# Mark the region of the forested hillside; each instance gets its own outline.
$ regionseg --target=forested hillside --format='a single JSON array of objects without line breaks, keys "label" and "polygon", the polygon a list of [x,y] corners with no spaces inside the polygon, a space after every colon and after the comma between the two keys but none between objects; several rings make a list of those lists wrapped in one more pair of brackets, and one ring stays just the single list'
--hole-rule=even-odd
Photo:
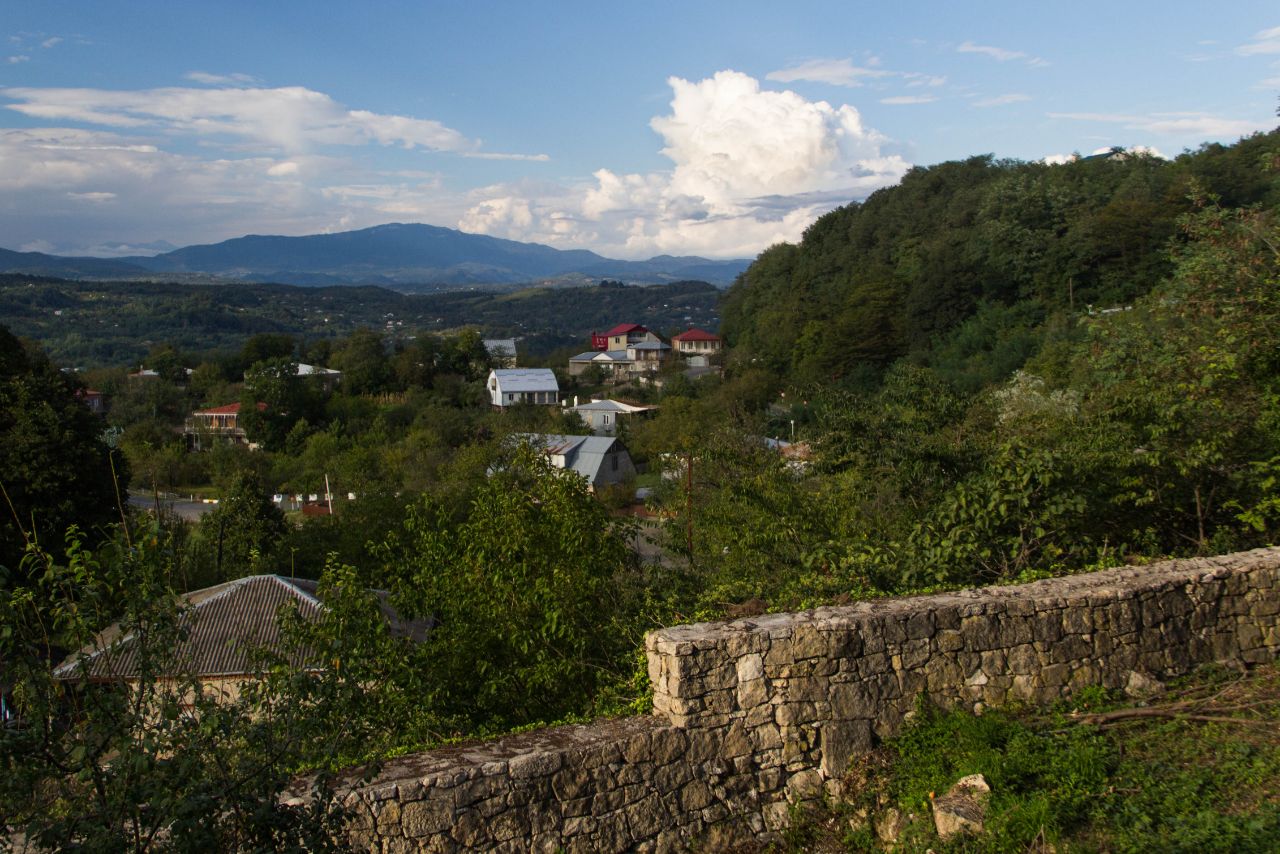
[{"label": "forested hillside", "polygon": [[136,282],[86,282],[0,273],[0,324],[41,343],[54,359],[64,364],[93,367],[139,363],[155,345],[165,344],[190,353],[238,349],[255,334],[286,334],[310,341],[346,336],[359,327],[383,328],[392,339],[474,325],[488,335],[520,337],[523,351],[542,354],[560,346],[581,346],[591,331],[638,319],[662,330],[717,326],[720,290],[704,282],[676,282],[639,288],[605,280],[599,286],[556,288],[534,287],[517,290],[480,289],[413,296],[374,286],[340,286],[317,288],[272,284],[195,284]]},{"label": "forested hillside", "polygon": [[729,290],[723,305],[725,335],[743,355],[790,381],[874,386],[883,370],[900,356],[931,365],[969,389],[1004,378],[1040,346],[1055,317],[1128,305],[1170,273],[1169,243],[1180,240],[1178,218],[1211,199],[1228,208],[1280,202],[1276,171],[1268,169],[1280,131],[1246,138],[1234,146],[1208,145],[1171,161],[1117,152],[1059,165],[998,160],[988,155],[911,170],[900,184],[823,216],[807,230],[800,245],[781,244],[766,250]]}]

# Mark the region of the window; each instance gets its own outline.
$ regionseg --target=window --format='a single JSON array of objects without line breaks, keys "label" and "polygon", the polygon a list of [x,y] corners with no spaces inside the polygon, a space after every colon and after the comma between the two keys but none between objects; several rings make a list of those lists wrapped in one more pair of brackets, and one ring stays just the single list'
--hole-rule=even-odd
[{"label": "window", "polygon": [[608,414],[604,414],[603,417],[603,424],[608,425],[610,422],[610,415]]},{"label": "window", "polygon": [[618,459],[617,454],[610,454],[611,460],[612,470],[616,472],[618,469]]}]

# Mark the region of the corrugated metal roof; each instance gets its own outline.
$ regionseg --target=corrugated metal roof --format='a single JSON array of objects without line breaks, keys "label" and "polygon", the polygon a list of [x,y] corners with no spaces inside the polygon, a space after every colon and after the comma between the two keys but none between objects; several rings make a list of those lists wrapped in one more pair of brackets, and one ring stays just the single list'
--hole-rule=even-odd
[{"label": "corrugated metal roof", "polygon": [[594,400],[586,403],[581,403],[569,409],[576,411],[593,411],[608,412],[633,413],[656,408],[652,406],[637,406],[610,399]]},{"label": "corrugated metal roof", "polygon": [[512,369],[495,369],[492,373],[498,384],[498,388],[503,392],[552,391],[558,393],[559,389],[558,383],[552,370],[545,368],[516,368]]},{"label": "corrugated metal roof", "polygon": [[[186,607],[179,620],[188,636],[159,667],[163,672],[196,675],[202,677],[247,675],[254,672],[253,654],[259,649],[277,653],[285,652],[277,616],[281,606],[296,605],[301,619],[316,622],[326,609],[317,596],[317,581],[263,575],[247,577],[182,595]],[[84,675],[90,678],[129,678],[138,676],[140,667],[136,638],[132,635],[121,636],[119,627],[111,627],[94,644],[69,657],[54,671],[57,677]],[[393,634],[417,641],[424,639],[433,622],[428,618],[406,622],[391,608],[386,591],[376,591],[383,616],[388,619]],[[293,666],[315,666],[321,663],[313,649],[296,649],[289,656]]]},{"label": "corrugated metal roof", "polygon": [[316,366],[304,363],[298,363],[296,369],[296,376],[324,375],[333,376],[340,375],[340,371],[320,366]]},{"label": "corrugated metal roof", "polygon": [[505,339],[483,339],[482,343],[488,353],[492,356],[516,356],[516,342],[514,338],[507,338]]},{"label": "corrugated metal roof", "polygon": [[628,345],[628,349],[643,350],[667,350],[671,349],[669,345],[663,342],[647,341],[643,341],[634,344]]},{"label": "corrugated metal roof", "polygon": [[570,362],[587,361],[628,361],[627,351],[619,350],[613,351],[588,351],[577,355],[570,358]]},{"label": "corrugated metal roof", "polygon": [[517,438],[522,440],[552,456],[563,456],[565,460],[564,468],[573,470],[584,477],[591,483],[596,483],[607,455],[617,446],[622,445],[615,437],[531,433],[529,434],[518,434]]}]

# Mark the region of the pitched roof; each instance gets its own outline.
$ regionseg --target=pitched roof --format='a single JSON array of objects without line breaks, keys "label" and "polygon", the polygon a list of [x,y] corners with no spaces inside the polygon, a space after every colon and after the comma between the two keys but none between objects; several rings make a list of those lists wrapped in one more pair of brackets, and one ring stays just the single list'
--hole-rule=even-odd
[{"label": "pitched roof", "polygon": [[517,439],[526,441],[532,446],[540,449],[550,456],[562,456],[564,460],[564,468],[572,470],[586,478],[591,483],[595,483],[607,456],[616,447],[625,453],[625,448],[618,439],[612,437],[533,433],[516,435]]},{"label": "pitched roof", "polygon": [[632,413],[656,409],[656,406],[638,406],[611,399],[594,400],[568,408],[575,411],[594,411],[603,412]]},{"label": "pitched roof", "polygon": [[570,362],[613,361],[630,361],[625,350],[616,350],[614,351],[589,351],[581,353],[570,358]]},{"label": "pitched roof", "polygon": [[302,363],[297,363],[295,375],[299,376],[322,375],[334,376],[341,375],[340,371],[334,369]]},{"label": "pitched roof", "polygon": [[505,339],[483,339],[482,343],[489,355],[494,357],[503,356],[516,356],[516,342],[514,338],[507,338]]},{"label": "pitched roof", "polygon": [[693,328],[672,337],[672,341],[721,341],[719,336],[701,329]]},{"label": "pitched roof", "polygon": [[671,349],[668,344],[658,341],[644,341],[629,345],[628,349],[643,350],[667,350]]},{"label": "pitched roof", "polygon": [[[194,415],[207,415],[236,414],[241,410],[241,403],[237,402],[231,404],[195,411]],[[256,402],[256,408],[260,411],[264,411],[267,407],[266,402]]]},{"label": "pitched roof", "polygon": [[547,368],[514,368],[510,369],[496,369],[491,372],[491,376],[496,379],[501,390],[505,392],[536,391],[559,391],[559,387],[553,371]]},{"label": "pitched roof", "polygon": [[632,324],[624,323],[616,326],[603,334],[608,337],[627,334],[634,332],[648,332],[646,328],[638,324]]},{"label": "pitched roof", "polygon": [[[185,609],[180,616],[180,625],[188,634],[161,666],[165,671],[206,677],[247,675],[255,672],[254,653],[258,648],[277,653],[286,652],[276,614],[283,605],[296,605],[302,620],[316,623],[327,608],[317,596],[317,582],[303,579],[289,579],[276,575],[256,575],[184,594],[181,599]],[[118,624],[103,632],[94,643],[69,657],[53,672],[56,677],[123,678],[137,677],[139,669],[138,652],[135,635],[122,635]],[[422,641],[434,622],[429,618],[405,621],[391,608],[386,591],[374,591],[379,599],[379,606],[394,635]],[[290,651],[290,662],[296,666],[314,666],[319,658],[313,649],[297,649]]]}]

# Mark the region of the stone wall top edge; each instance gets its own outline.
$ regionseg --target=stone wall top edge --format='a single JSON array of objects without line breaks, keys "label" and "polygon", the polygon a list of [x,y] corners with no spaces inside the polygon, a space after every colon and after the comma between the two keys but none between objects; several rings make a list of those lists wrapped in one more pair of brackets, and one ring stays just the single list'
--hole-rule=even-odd
[{"label": "stone wall top edge", "polygon": [[1118,595],[1176,586],[1199,580],[1206,572],[1245,573],[1267,568],[1280,569],[1280,546],[1216,556],[1171,560],[1136,566],[1120,566],[1094,572],[1051,578],[1019,585],[1003,585],[916,596],[867,600],[843,606],[827,606],[799,612],[768,614],[729,621],[686,624],[655,630],[649,634],[649,645],[691,643],[698,648],[714,647],[724,640],[747,633],[777,634],[779,630],[804,625],[834,629],[851,627],[868,619],[905,617],[915,613],[982,604],[998,605],[1011,601],[1035,601],[1053,608],[1055,601],[1085,595]]},{"label": "stone wall top edge", "polygon": [[623,742],[637,735],[668,726],[668,722],[658,716],[647,715],[626,718],[604,719],[586,724],[574,724],[519,733],[488,741],[445,746],[388,760],[375,778],[361,788],[375,788],[408,781],[417,781],[437,775],[478,769],[489,763],[504,762],[534,754],[563,754],[603,747]]}]

